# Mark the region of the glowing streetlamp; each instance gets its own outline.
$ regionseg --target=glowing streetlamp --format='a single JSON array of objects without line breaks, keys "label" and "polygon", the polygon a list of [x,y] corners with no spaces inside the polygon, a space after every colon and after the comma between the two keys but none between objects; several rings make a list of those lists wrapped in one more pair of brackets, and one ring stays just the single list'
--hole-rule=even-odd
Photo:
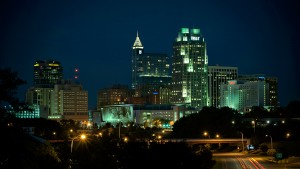
[{"label": "glowing streetlamp", "polygon": [[119,135],[119,139],[120,139],[121,131],[121,123],[123,122],[119,121],[119,127],[118,125],[119,129],[118,131]]},{"label": "glowing streetlamp", "polygon": [[207,133],[209,132],[205,132],[203,133],[206,138],[207,135],[210,140],[210,135]]},{"label": "glowing streetlamp", "polygon": [[271,142],[271,149],[273,149],[272,137],[270,135],[266,135],[266,137],[270,137],[271,141],[270,144]]},{"label": "glowing streetlamp", "polygon": [[87,124],[87,128],[91,128],[92,125],[89,121]]},{"label": "glowing streetlamp", "polygon": [[162,140],[162,136],[160,135],[158,135],[157,137],[158,139],[158,141],[161,145]]},{"label": "glowing streetlamp", "polygon": [[84,134],[82,134],[77,136],[73,138],[72,137],[71,144],[71,152],[72,154],[73,144],[74,140],[79,138],[81,140],[85,140],[86,139],[86,135]]},{"label": "glowing streetlamp", "polygon": [[256,122],[257,121],[253,120],[252,121],[254,132],[254,136],[255,134]]},{"label": "glowing streetlamp", "polygon": [[240,132],[242,136],[242,150],[244,153],[244,147],[243,134],[244,133]]},{"label": "glowing streetlamp", "polygon": [[128,142],[128,138],[126,136],[124,139],[124,142],[128,143],[126,142]]}]

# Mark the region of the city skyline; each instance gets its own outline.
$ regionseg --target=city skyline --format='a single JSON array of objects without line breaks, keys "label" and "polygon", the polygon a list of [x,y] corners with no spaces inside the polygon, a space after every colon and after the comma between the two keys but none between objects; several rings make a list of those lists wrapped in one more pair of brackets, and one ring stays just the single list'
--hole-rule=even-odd
[{"label": "city skyline", "polygon": [[75,67],[79,69],[79,81],[89,93],[89,109],[96,108],[98,90],[105,87],[109,87],[115,84],[125,84],[131,87],[131,50],[138,30],[145,51],[152,53],[165,53],[172,56],[172,45],[180,28],[184,27],[199,28],[207,43],[208,65],[212,66],[217,65],[238,67],[239,74],[264,74],[271,76],[278,77],[280,106],[286,106],[290,101],[300,100],[299,83],[299,64],[300,49],[298,49],[300,36],[299,29],[299,5],[296,1],[280,2],[282,1],[262,2],[257,0],[250,2],[241,2],[233,0],[228,3],[218,0],[213,2],[195,1],[191,0],[186,2],[175,1],[171,3],[156,1],[146,1],[141,4],[136,1],[117,2],[66,2],[55,1],[49,2],[21,1],[1,1],[0,19],[3,26],[0,29],[0,58],[1,68],[10,67],[13,71],[17,71],[20,78],[27,81],[26,85],[20,86],[19,97],[24,100],[26,90],[33,85],[33,64],[38,60],[57,60],[62,64],[64,71],[64,79],[72,79]]}]

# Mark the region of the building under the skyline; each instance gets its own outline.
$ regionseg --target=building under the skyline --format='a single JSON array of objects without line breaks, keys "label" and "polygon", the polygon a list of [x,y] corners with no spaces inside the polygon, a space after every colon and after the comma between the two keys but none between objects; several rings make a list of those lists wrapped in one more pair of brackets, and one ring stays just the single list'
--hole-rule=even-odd
[{"label": "building under the skyline", "polygon": [[138,33],[132,48],[132,87],[135,91],[134,97],[145,97],[153,94],[153,92],[159,92],[159,88],[162,86],[165,86],[171,82],[170,67],[170,62],[169,58],[167,54],[155,53],[146,53],[138,35]]},{"label": "building under the skyline", "polygon": [[51,101],[50,97],[53,90],[54,85],[60,80],[63,78],[63,68],[60,63],[60,62],[53,60],[48,60],[40,61],[42,60],[38,60],[34,63],[33,68],[33,87],[29,88],[26,93],[26,100],[25,98],[26,103],[32,107],[34,107],[34,110],[39,112],[35,112],[33,113],[38,114],[45,118],[50,114],[50,109]]},{"label": "building under the skyline", "polygon": [[267,101],[266,99],[266,105],[269,106],[276,108],[279,106],[278,91],[278,78],[276,77],[271,77],[267,76],[264,74],[242,74],[237,76],[239,80],[248,81],[264,81],[269,85],[269,89],[268,94],[269,96]]},{"label": "building under the skyline", "polygon": [[67,81],[63,80],[62,81],[56,84],[55,85],[52,93],[51,94],[51,112],[47,118],[60,120],[61,119],[71,119],[77,121],[88,121],[88,91],[84,90],[82,86],[82,85],[74,83],[74,82],[66,80]]},{"label": "building under the skyline", "polygon": [[172,80],[172,103],[177,104],[184,104],[188,107],[192,107],[197,109],[201,109],[206,106],[208,106],[208,58],[206,48],[206,43],[199,29],[193,28],[192,29],[186,28],[181,28],[175,41],[173,45]]},{"label": "building under the skyline", "polygon": [[99,110],[102,108],[100,107],[111,105],[128,104],[129,100],[132,96],[132,91],[128,86],[119,84],[117,85],[113,85],[112,87],[108,88],[101,89],[98,91],[97,98],[97,110]]},{"label": "building under the skyline", "polygon": [[53,90],[53,88],[47,87],[49,88],[43,87],[45,88],[39,87],[32,87],[28,89],[26,93],[26,103],[32,107],[34,107],[35,112],[37,110],[39,111],[34,113],[41,115],[40,116],[40,117],[47,118],[50,112],[51,100],[51,94]]},{"label": "building under the skyline", "polygon": [[63,79],[63,68],[60,63],[60,62],[53,60],[47,60],[41,61],[39,60],[34,63],[34,86],[35,87],[48,87],[53,88],[54,84],[56,84],[59,80]]},{"label": "building under the skyline", "polygon": [[215,107],[220,108],[220,89],[222,84],[227,84],[227,81],[237,79],[238,75],[238,69],[237,67],[233,67],[223,66],[215,65],[217,66],[208,66],[209,70],[208,77],[208,84],[209,88],[208,92],[209,102],[210,102],[209,105]]},{"label": "building under the skyline", "polygon": [[231,80],[226,84],[222,84],[221,87],[220,93],[221,98],[220,99],[221,107],[229,107],[238,111],[238,112],[242,112],[246,113],[248,109],[249,111],[254,106],[264,107],[267,106],[267,101],[269,97],[269,84],[262,80],[263,81],[247,81]]}]

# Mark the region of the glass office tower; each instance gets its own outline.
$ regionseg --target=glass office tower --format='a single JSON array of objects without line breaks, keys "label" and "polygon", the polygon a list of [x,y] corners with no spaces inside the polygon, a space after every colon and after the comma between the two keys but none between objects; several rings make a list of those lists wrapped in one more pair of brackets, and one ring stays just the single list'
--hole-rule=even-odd
[{"label": "glass office tower", "polygon": [[200,32],[200,29],[192,28],[193,29],[185,28],[181,28],[175,41],[173,45],[173,51],[172,74],[172,102],[175,104],[184,104],[188,107],[197,109],[201,109],[206,106],[208,106],[208,58],[206,48],[206,43],[204,40],[204,38]]}]

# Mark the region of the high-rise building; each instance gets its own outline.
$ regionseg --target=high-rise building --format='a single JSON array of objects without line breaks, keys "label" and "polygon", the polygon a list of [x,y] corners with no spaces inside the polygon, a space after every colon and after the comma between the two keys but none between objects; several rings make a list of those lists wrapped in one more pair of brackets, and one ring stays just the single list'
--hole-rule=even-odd
[{"label": "high-rise building", "polygon": [[60,63],[60,62],[53,60],[47,60],[43,61],[36,61],[34,65],[34,86],[37,87],[53,87],[55,83],[63,78],[63,68]]},{"label": "high-rise building", "polygon": [[208,86],[209,90],[208,91],[209,103],[210,101],[209,105],[215,107],[220,108],[220,92],[221,84],[227,84],[227,81],[237,79],[238,75],[238,69],[237,67],[233,67],[223,66],[215,65],[217,66],[208,66]]},{"label": "high-rise building", "polygon": [[41,61],[39,60],[34,63],[33,68],[33,78],[33,87],[29,88],[26,93],[26,103],[34,108],[35,113],[40,115],[40,117],[42,117],[47,118],[50,113],[50,109],[51,101],[50,97],[53,90],[54,85],[58,82],[57,81],[62,79],[63,77],[63,69],[60,63],[60,62],[53,60],[49,60]]},{"label": "high-rise building", "polygon": [[269,96],[268,94],[269,88],[269,84],[264,81],[248,81],[230,80],[227,84],[223,84],[222,83],[220,93],[221,91],[221,97],[220,99],[221,107],[229,107],[236,110],[240,112],[246,112],[246,110],[253,107],[254,106],[258,106],[262,107],[267,106],[267,101]]},{"label": "high-rise building", "polygon": [[153,92],[158,92],[160,87],[166,85],[171,82],[170,67],[170,62],[169,58],[167,54],[157,53],[145,53],[144,48],[142,44],[138,35],[138,33],[132,48],[132,87],[135,91],[135,97],[145,97],[153,94]]},{"label": "high-rise building", "polygon": [[188,107],[196,108],[197,109],[201,109],[206,106],[208,106],[208,58],[206,48],[206,43],[204,40],[204,38],[200,32],[200,29],[192,28],[193,29],[185,28],[181,28],[175,41],[173,45],[173,52],[172,75],[172,103],[177,104],[184,104]]},{"label": "high-rise building", "polygon": [[88,91],[84,90],[82,86],[82,85],[74,83],[70,81],[68,81],[62,80],[62,81],[55,84],[53,91],[51,95],[51,113],[48,118],[57,119],[71,119],[77,121],[88,121],[89,118],[88,113]]},{"label": "high-rise building", "polygon": [[264,74],[242,74],[237,76],[239,80],[248,81],[264,81],[269,85],[269,89],[268,94],[269,96],[267,101],[266,99],[266,104],[267,106],[271,106],[275,108],[276,108],[279,106],[278,95],[278,78],[276,77],[271,77],[267,76]]}]

